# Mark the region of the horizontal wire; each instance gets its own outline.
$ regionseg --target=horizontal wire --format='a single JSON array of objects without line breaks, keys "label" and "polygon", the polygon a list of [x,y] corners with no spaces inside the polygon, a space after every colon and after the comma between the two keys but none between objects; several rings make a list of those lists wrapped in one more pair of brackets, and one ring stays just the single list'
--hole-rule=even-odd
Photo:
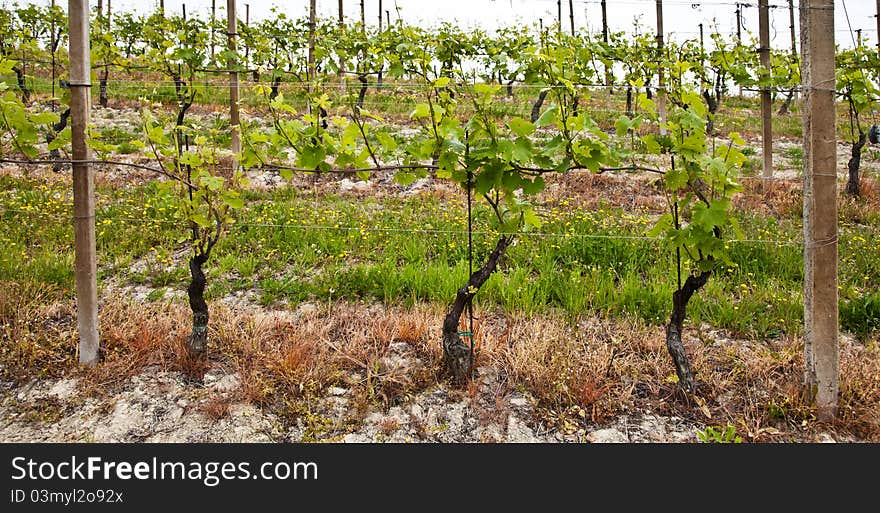
[{"label": "horizontal wire", "polygon": [[[335,88],[346,88],[357,92],[362,85],[356,81],[346,83],[336,82],[283,82],[279,83],[279,89],[318,89],[322,87]],[[137,84],[146,88],[152,86],[158,86],[171,88],[175,87],[174,81],[165,80],[121,79],[109,78],[107,85],[107,90],[133,88],[135,85],[118,85],[121,84]],[[408,90],[429,91],[434,89],[432,85],[422,84],[398,84],[383,82],[379,88],[379,82],[368,82],[368,91]],[[521,89],[564,89],[570,86],[557,85],[527,84],[518,81],[511,84],[499,84],[495,82],[476,82],[502,88]],[[213,80],[211,84],[201,80],[195,80],[185,87],[191,89],[200,89],[211,88],[226,89],[233,83]],[[573,83],[570,87],[603,89],[614,88],[627,88],[631,85],[624,83],[611,84],[597,83]],[[272,82],[260,82],[238,81],[240,89],[246,89],[258,86],[271,86]],[[26,75],[28,79],[48,80],[48,77]],[[472,81],[456,83],[461,89],[463,85],[473,85]],[[646,86],[631,86],[635,89],[640,89]]]},{"label": "horizontal wire", "polygon": [[[345,170],[334,169],[317,171],[313,169],[297,168],[274,164],[267,164],[262,167],[249,169],[248,172],[264,172],[277,173],[283,170],[288,170],[301,173],[351,176],[360,173],[378,173],[410,169],[416,169],[435,170],[436,166],[425,164],[402,165],[388,164],[379,167]],[[24,165],[48,165],[52,164],[69,165],[75,163],[89,164],[103,166],[113,166],[128,167],[151,172],[165,176],[170,179],[179,180],[175,177],[170,177],[159,169],[142,164],[121,161],[99,160],[74,160],[68,159],[48,160],[25,160],[0,158],[0,163]],[[740,176],[739,180],[755,180],[798,183],[803,182],[803,177],[796,177],[790,178],[782,177]],[[213,166],[212,170],[230,172],[240,169],[229,166]],[[613,171],[627,172],[634,169],[626,167],[620,169],[600,169],[604,172]],[[847,175],[844,169],[840,175],[824,175],[827,176],[839,177]],[[651,171],[645,168],[640,171]],[[430,178],[429,174],[424,178]]]}]

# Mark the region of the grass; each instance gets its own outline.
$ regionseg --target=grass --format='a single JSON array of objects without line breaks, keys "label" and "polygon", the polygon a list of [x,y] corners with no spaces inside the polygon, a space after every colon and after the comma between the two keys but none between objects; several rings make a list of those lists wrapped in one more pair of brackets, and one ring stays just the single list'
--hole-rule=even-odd
[{"label": "grass", "polygon": [[[208,265],[210,300],[239,292],[256,291],[260,304],[295,306],[301,302],[366,299],[410,306],[423,302],[448,302],[466,279],[468,271],[464,205],[460,198],[436,198],[432,193],[406,198],[383,196],[362,198],[325,194],[315,207],[313,192],[287,188],[255,194],[235,225],[221,241]],[[641,238],[659,210],[654,205],[635,211],[607,204],[577,205],[573,198],[547,200],[537,209],[545,220],[539,234],[518,236],[500,272],[491,278],[478,297],[480,304],[532,315],[558,309],[570,316],[607,315],[636,318],[657,325],[666,323],[676,276],[672,253],[655,240]],[[800,224],[798,218],[784,219],[741,211],[738,216],[748,242],[729,242],[731,265],[719,270],[689,308],[691,320],[731,331],[736,336],[770,338],[799,333],[802,322]],[[100,186],[97,225],[100,282],[117,281],[183,290],[188,280],[185,247],[179,243],[186,232],[176,220],[176,202],[171,191],[152,183],[133,187]],[[72,235],[65,222],[72,210],[66,182],[2,177],[3,227],[0,238],[9,250],[0,259],[0,280],[39,285],[46,284],[72,291]],[[878,309],[880,261],[872,244],[877,225],[843,224],[841,236],[841,317],[843,328],[867,339],[880,323]],[[496,239],[485,206],[475,204],[475,266],[489,252]]]},{"label": "grass", "polygon": [[803,149],[797,146],[793,146],[784,150],[782,154],[785,157],[791,160],[792,167],[802,169],[804,164],[803,159]]}]

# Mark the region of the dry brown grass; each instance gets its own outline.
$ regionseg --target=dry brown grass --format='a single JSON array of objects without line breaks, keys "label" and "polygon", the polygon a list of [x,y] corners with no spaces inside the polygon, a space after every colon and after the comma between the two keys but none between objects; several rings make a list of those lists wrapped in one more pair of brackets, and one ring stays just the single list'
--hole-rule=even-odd
[{"label": "dry brown grass", "polygon": [[841,354],[840,367],[841,376],[840,393],[840,408],[838,422],[838,428],[851,431],[857,435],[873,442],[880,442],[880,345],[875,341],[870,345],[863,345],[856,342],[844,344]]},{"label": "dry brown grass", "polygon": [[212,421],[215,422],[229,415],[230,407],[234,399],[232,396],[221,394],[214,394],[204,401],[199,403],[199,411],[206,417]]},{"label": "dry brown grass", "polygon": [[657,175],[644,173],[628,174],[597,174],[587,171],[570,171],[559,176],[550,176],[546,178],[548,186],[541,194],[541,200],[551,203],[563,200],[570,200],[583,209],[596,209],[608,204],[628,209],[633,212],[640,211],[655,213],[665,212],[666,204],[660,188],[656,186]]},{"label": "dry brown grass", "polygon": [[666,351],[662,328],[646,326],[636,322],[592,319],[581,321],[575,326],[553,317],[519,319],[512,321],[510,342],[490,349],[492,357],[509,373],[513,384],[530,390],[552,416],[576,414],[591,422],[601,422],[627,409],[647,409],[709,425],[734,424],[744,440],[761,442],[803,439],[818,430],[833,429],[870,441],[880,440],[880,358],[877,349],[843,338],[841,352],[841,377],[840,418],[832,427],[816,424],[813,409],[805,403],[800,386],[803,374],[802,341],[792,338],[776,342],[727,340],[716,333],[709,344],[700,342],[691,329],[686,334],[686,344],[700,385],[697,394],[687,397],[678,391],[672,366]]},{"label": "dry brown grass", "polygon": [[380,432],[386,436],[390,435],[399,428],[399,424],[397,420],[391,417],[388,417],[381,420],[378,426]]},{"label": "dry brown grass", "polygon": [[[757,178],[742,178],[743,192],[734,197],[734,210],[755,212],[765,216],[772,216],[784,218],[801,218],[803,209],[803,185],[801,180],[778,180],[770,182],[765,193],[763,179]],[[863,176],[860,181],[860,198],[850,198],[844,193],[845,182],[839,182],[838,187],[839,191],[838,200],[841,220],[854,223],[864,223],[875,215],[880,208],[880,185],[875,178]]]},{"label": "dry brown grass", "polygon": [[857,198],[853,198],[846,195],[842,184],[840,188],[841,191],[838,202],[841,219],[847,222],[859,224],[865,223],[870,223],[872,219],[876,219],[877,213],[880,209],[880,187],[876,179],[868,177],[862,176],[860,180],[860,196]]},{"label": "dry brown grass", "polygon": [[69,362],[77,359],[75,335],[76,329],[75,311],[70,301],[65,301],[62,290],[28,283],[0,282],[0,379],[20,382],[36,376],[45,377],[55,377],[63,375],[70,367]]},{"label": "dry brown grass", "polygon": [[[730,340],[719,333],[687,327],[685,341],[700,386],[697,393],[687,397],[678,391],[661,328],[630,320],[586,318],[574,322],[562,315],[510,316],[478,310],[477,362],[481,375],[495,374],[493,381],[474,382],[464,391],[481,417],[503,417],[507,411],[505,397],[513,390],[526,390],[537,400],[539,416],[581,425],[604,422],[625,411],[644,410],[682,417],[707,426],[733,424],[746,442],[805,440],[820,430],[833,430],[869,441],[880,441],[880,352],[876,341],[866,345],[843,338],[840,352],[841,384],[839,421],[829,427],[816,423],[813,410],[801,397],[802,342],[795,338],[767,341]],[[299,316],[287,311],[232,310],[217,305],[211,309],[209,361],[190,362],[183,346],[191,322],[185,303],[137,303],[108,298],[101,307],[101,330],[104,347],[103,361],[96,368],[83,372],[85,390],[104,395],[147,367],[197,375],[207,366],[221,366],[238,373],[243,387],[233,396],[213,396],[201,408],[206,416],[215,420],[227,415],[230,401],[241,399],[265,406],[288,420],[311,413],[309,402],[325,396],[327,386],[348,387],[353,401],[351,417],[355,422],[369,405],[389,406],[437,383],[442,354],[438,338],[443,309],[436,304],[408,308],[340,302]],[[51,292],[6,288],[0,296],[0,315],[4,321],[3,372],[7,375],[62,374],[75,368],[74,335],[61,336],[76,327],[54,328],[71,322],[72,309]]]},{"label": "dry brown grass", "polygon": [[102,363],[85,373],[84,385],[94,392],[107,391],[123,384],[131,377],[141,372],[145,367],[152,366],[171,371],[178,371],[195,380],[204,373],[206,362],[191,358],[185,348],[184,342],[190,322],[186,311],[174,305],[160,303],[145,305],[138,303],[107,300],[100,306],[100,330],[102,346]]},{"label": "dry brown grass", "polygon": [[793,180],[776,180],[768,183],[766,192],[764,188],[764,180],[760,178],[749,178],[743,177],[741,181],[743,188],[742,192],[734,196],[733,205],[735,210],[746,212],[755,212],[765,216],[770,216],[788,218],[799,218],[802,214],[803,203],[802,196],[802,182]]},{"label": "dry brown grass", "polygon": [[[544,318],[540,319],[519,319],[512,322],[510,342],[496,349],[495,356],[514,382],[523,385],[535,395],[539,402],[555,412],[563,412],[575,406],[587,412],[592,422],[601,422],[621,409],[631,405],[635,387],[644,380],[645,375],[655,373],[659,364],[660,349],[654,346],[646,347],[644,342],[650,339],[646,329],[632,325],[624,327],[612,326],[608,322],[596,320],[582,321],[576,325],[569,324],[560,319]],[[624,333],[629,343],[624,347]]]}]

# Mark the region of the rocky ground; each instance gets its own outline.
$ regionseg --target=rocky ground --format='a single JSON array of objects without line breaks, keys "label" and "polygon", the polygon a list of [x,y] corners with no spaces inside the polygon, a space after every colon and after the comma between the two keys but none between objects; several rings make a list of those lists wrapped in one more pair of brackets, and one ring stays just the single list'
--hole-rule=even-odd
[{"label": "rocky ground", "polygon": [[558,442],[697,442],[697,427],[679,418],[659,416],[644,412],[621,416],[607,425],[565,432],[555,429],[545,429],[533,420],[534,412],[529,397],[514,393],[489,402],[494,376],[485,370],[480,380],[480,391],[475,399],[440,384],[399,405],[368,412],[360,425],[348,430],[344,429],[349,412],[349,390],[331,386],[321,404],[313,405],[314,413],[323,417],[321,430],[307,424],[300,418],[289,428],[274,414],[245,402],[232,402],[220,416],[209,407],[220,396],[233,396],[240,385],[238,376],[216,368],[208,371],[203,384],[189,383],[181,373],[147,369],[125,383],[113,395],[83,397],[77,378],[54,380],[35,380],[21,387],[4,386],[0,411],[0,442],[291,442],[318,441],[352,443],[475,442],[551,443]]},{"label": "rocky ground", "polygon": [[[201,383],[190,381],[183,374],[150,367],[108,390],[96,393],[79,378],[37,379],[19,387],[8,383],[0,385],[0,442],[162,442],[279,443],[292,442],[373,443],[389,442],[396,443],[690,443],[699,442],[698,432],[705,427],[681,418],[660,415],[644,410],[632,410],[600,425],[568,425],[548,427],[539,419],[531,397],[517,392],[505,393],[499,377],[491,368],[480,367],[475,385],[463,392],[440,383],[395,405],[382,407],[372,406],[358,421],[354,421],[351,390],[340,387],[330,387],[323,398],[309,405],[308,411],[288,423],[268,410],[240,400],[240,377],[218,365],[210,369]],[[413,357],[406,343],[393,343],[388,358],[406,366]],[[820,432],[807,441],[820,442],[855,441]]]}]

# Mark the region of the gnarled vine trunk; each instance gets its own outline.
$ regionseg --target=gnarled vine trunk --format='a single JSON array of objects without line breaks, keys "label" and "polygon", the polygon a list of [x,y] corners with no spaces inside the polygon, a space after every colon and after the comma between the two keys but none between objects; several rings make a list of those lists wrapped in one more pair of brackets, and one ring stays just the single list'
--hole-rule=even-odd
[{"label": "gnarled vine trunk", "polygon": [[866,134],[860,128],[858,141],[853,143],[851,153],[851,157],[848,162],[848,179],[845,191],[848,196],[858,197],[860,194],[860,178],[859,174],[861,157],[861,152],[866,143]]},{"label": "gnarled vine trunk", "polygon": [[633,91],[632,86],[628,86],[626,92],[626,114],[628,118],[633,118]]},{"label": "gnarled vine trunk", "polygon": [[318,105],[318,114],[321,126],[324,130],[328,129],[328,122],[327,120],[328,116],[328,112],[322,107]]},{"label": "gnarled vine trunk", "polygon": [[[179,108],[176,120],[176,126],[181,128],[184,124],[185,116],[192,104],[192,100],[187,98],[183,93],[183,89],[186,85],[185,81],[181,79],[179,75],[174,75],[174,79],[179,101]],[[186,136],[178,138],[177,144],[178,154],[182,154],[184,143]]]},{"label": "gnarled vine trunk", "polygon": [[[52,125],[52,129],[46,136],[46,140],[47,144],[51,144],[56,138],[58,133],[64,130],[66,127],[71,114],[70,108],[66,108],[62,113],[58,122]],[[51,160],[60,160],[60,151],[57,149],[52,149],[49,154]],[[52,166],[53,172],[59,172],[63,166],[58,162],[53,162]]]},{"label": "gnarled vine trunk", "polygon": [[778,110],[776,115],[787,115],[790,111],[790,107],[793,100],[794,94],[794,89],[788,91],[785,99]]},{"label": "gnarled vine trunk", "polygon": [[208,306],[204,298],[204,293],[206,286],[206,277],[202,268],[208,258],[207,254],[201,253],[191,257],[189,261],[189,267],[191,275],[191,280],[187,290],[190,306],[193,316],[192,334],[186,339],[186,345],[189,355],[195,357],[200,357],[205,355],[207,348],[207,328],[209,317]]},{"label": "gnarled vine trunk", "polygon": [[507,248],[513,240],[513,236],[502,236],[489,256],[485,264],[471,275],[466,285],[457,291],[455,301],[444,319],[442,330],[442,340],[446,366],[456,383],[465,383],[470,375],[473,355],[470,347],[462,342],[458,331],[461,318],[465,308],[472,300],[478,290],[496,269]]},{"label": "gnarled vine trunk", "polygon": [[105,65],[100,78],[99,83],[99,103],[101,107],[106,108],[108,107],[107,87],[109,71],[107,66]]},{"label": "gnarled vine trunk", "polygon": [[271,86],[271,90],[269,98],[270,100],[274,100],[278,96],[279,92],[279,88],[281,83],[281,75],[275,75],[272,80]]},{"label": "gnarled vine trunk", "polygon": [[361,84],[358,96],[357,106],[359,110],[363,108],[364,100],[367,92],[368,86],[368,81],[365,74],[358,74],[358,80]]},{"label": "gnarled vine trunk", "polygon": [[535,103],[532,108],[531,113],[531,122],[534,123],[540,117],[540,113],[542,105],[545,100],[549,90],[542,90],[539,95]]},{"label": "gnarled vine trunk", "polygon": [[703,97],[706,102],[708,111],[707,119],[706,132],[708,134],[714,133],[714,116],[718,109],[719,103],[715,96],[713,96],[706,88],[702,92]]},{"label": "gnarled vine trunk", "polygon": [[12,69],[15,73],[17,78],[17,83],[19,88],[21,92],[23,102],[26,103],[29,101],[30,95],[30,91],[27,86],[24,71],[18,66],[13,66]]},{"label": "gnarled vine trunk", "polygon": [[673,293],[673,308],[670,320],[666,330],[666,337],[667,349],[672,359],[681,387],[687,391],[692,391],[695,386],[695,379],[682,340],[683,323],[686,316],[687,305],[692,296],[708,281],[712,271],[704,271],[697,275],[690,275],[681,288]]}]

